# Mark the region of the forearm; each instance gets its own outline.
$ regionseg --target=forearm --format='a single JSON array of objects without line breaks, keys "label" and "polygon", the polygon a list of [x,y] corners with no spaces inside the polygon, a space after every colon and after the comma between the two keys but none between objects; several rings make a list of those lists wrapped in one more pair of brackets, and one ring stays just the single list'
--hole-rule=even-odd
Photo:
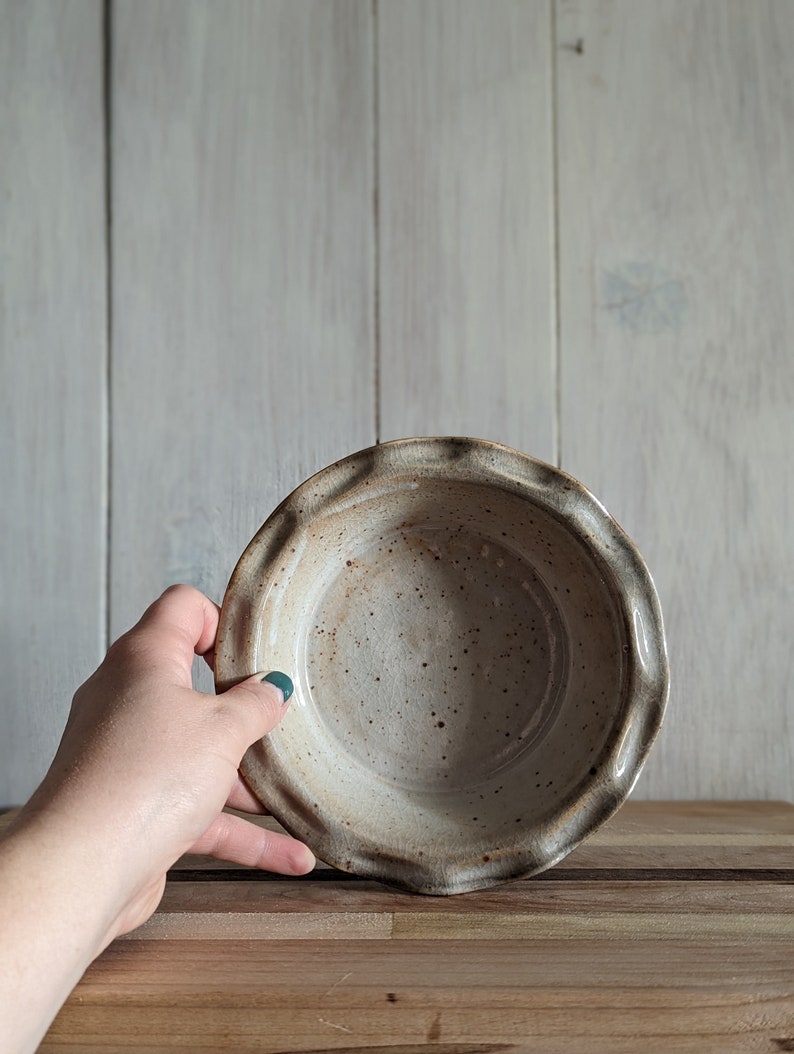
[{"label": "forearm", "polygon": [[34,1051],[59,1009],[94,958],[118,935],[129,932],[150,917],[162,897],[168,868],[185,852],[201,852],[286,874],[304,874],[314,866],[314,855],[296,839],[267,832],[223,811],[224,805],[249,811],[259,805],[240,778],[239,763],[247,748],[277,727],[285,711],[287,675],[254,674],[215,698],[192,690],[192,657],[211,653],[220,610],[206,597],[189,587],[173,587],[150,607],[137,625],[112,646],[100,668],[76,691],[62,740],[47,776],[0,844],[0,1050],[5,1054]]},{"label": "forearm", "polygon": [[23,816],[0,844],[0,1047],[11,1054],[34,1051],[60,1008],[88,966],[108,942],[118,905],[111,903],[113,884],[103,872],[113,865],[92,856],[70,828],[70,824],[54,815]]}]

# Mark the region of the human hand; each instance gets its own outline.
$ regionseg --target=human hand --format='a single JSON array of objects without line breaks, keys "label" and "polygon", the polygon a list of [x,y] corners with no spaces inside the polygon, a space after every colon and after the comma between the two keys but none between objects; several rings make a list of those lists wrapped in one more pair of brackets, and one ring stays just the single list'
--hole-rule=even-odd
[{"label": "human hand", "polygon": [[276,727],[286,709],[281,690],[255,675],[217,697],[193,691],[191,675],[194,653],[211,657],[219,618],[218,608],[196,589],[172,586],[145,613],[138,624],[111,647],[103,663],[75,695],[61,743],[46,778],[0,842],[0,1034],[4,1051],[26,1053],[35,1049],[58,1010],[90,962],[115,938],[147,920],[162,896],[167,869],[185,852],[198,852],[286,874],[304,874],[315,864],[310,850],[295,839],[263,830],[241,818],[222,813],[223,805],[262,812],[262,808],[239,777],[238,766],[247,747]]},{"label": "human hand", "polygon": [[192,689],[193,653],[211,657],[219,618],[219,608],[200,592],[184,585],[169,588],[145,613],[137,625],[113,644],[100,667],[75,695],[67,725],[50,771],[23,813],[32,824],[35,818],[84,844],[86,860],[99,862],[115,886],[117,908],[107,933],[107,941],[143,923],[162,897],[166,871],[183,852],[201,853],[285,874],[304,874],[314,866],[314,855],[297,840],[261,829],[247,820],[221,812],[225,804],[244,811],[264,811],[237,771],[245,749],[276,726],[286,710],[281,690],[256,675],[218,696],[205,695]]}]

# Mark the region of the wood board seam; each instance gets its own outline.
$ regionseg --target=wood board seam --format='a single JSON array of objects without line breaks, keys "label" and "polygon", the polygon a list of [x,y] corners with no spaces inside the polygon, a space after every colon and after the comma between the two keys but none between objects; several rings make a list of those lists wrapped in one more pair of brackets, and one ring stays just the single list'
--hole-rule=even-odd
[{"label": "wood board seam", "polygon": [[372,0],[371,7],[373,110],[373,204],[373,328],[374,350],[374,410],[375,446],[381,443],[381,315],[380,292],[381,275],[380,198],[380,93],[378,0]]},{"label": "wood board seam", "polygon": [[549,0],[550,48],[550,110],[552,185],[552,240],[553,266],[552,270],[554,311],[553,384],[554,409],[553,414],[553,450],[554,462],[558,468],[562,468],[562,345],[561,340],[562,318],[561,314],[559,190],[558,83],[557,38],[557,0]]},{"label": "wood board seam", "polygon": [[675,913],[600,911],[553,914],[535,912],[443,913],[373,911],[369,912],[313,912],[285,913],[235,912],[162,912],[122,939],[317,940],[469,941],[536,940],[678,940],[737,939],[753,941],[794,942],[794,914],[777,912],[768,914],[748,912],[709,914],[693,911]]},{"label": "wood board seam", "polygon": [[113,356],[112,334],[113,320],[113,299],[112,190],[112,0],[102,0],[102,93],[104,208],[105,292],[105,383],[103,425],[104,475],[105,527],[104,546],[104,588],[101,592],[100,603],[104,609],[99,612],[104,635],[102,650],[107,651],[111,643],[111,599],[113,488],[113,399],[112,378]]},{"label": "wood board seam", "polygon": [[[718,882],[730,881],[747,882],[779,882],[785,884],[794,883],[794,867],[766,868],[725,868],[721,867],[701,868],[648,868],[568,867],[548,871],[519,881],[524,889],[536,882],[602,881],[607,882],[667,881]],[[303,883],[323,883],[366,884],[376,881],[365,877],[329,869],[320,869],[307,875],[292,878],[269,872],[231,868],[196,868],[171,869],[167,874],[168,881],[176,883],[225,881],[262,883],[275,882],[299,885]]]}]

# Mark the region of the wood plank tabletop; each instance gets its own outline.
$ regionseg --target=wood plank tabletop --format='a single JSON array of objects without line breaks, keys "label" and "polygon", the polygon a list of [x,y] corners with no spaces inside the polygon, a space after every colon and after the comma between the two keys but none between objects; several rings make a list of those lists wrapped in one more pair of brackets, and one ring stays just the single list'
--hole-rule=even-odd
[{"label": "wood plank tabletop", "polygon": [[540,876],[449,899],[412,895],[322,867],[303,879],[283,879],[198,858],[184,858],[173,868],[161,906],[147,925],[113,944],[89,970],[52,1026],[40,1050],[63,1052],[255,1051],[264,1053],[337,1051],[466,1054],[484,1051],[695,1054],[794,1050],[794,806],[784,803],[627,803],[613,819],[558,866]]}]

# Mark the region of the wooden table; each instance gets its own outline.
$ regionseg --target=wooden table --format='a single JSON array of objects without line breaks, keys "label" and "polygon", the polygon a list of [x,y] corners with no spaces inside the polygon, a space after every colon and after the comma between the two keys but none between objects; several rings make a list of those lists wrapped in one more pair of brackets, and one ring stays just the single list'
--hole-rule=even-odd
[{"label": "wooden table", "polygon": [[794,806],[781,803],[627,803],[617,817],[551,872],[485,892],[444,899],[418,897],[325,869],[301,880],[275,879],[200,861],[176,867],[158,913],[136,933],[115,942],[89,971],[49,1031],[42,1051],[158,1052],[175,1050],[284,1052],[288,1051],[475,1052],[683,1052],[794,1051]]}]

